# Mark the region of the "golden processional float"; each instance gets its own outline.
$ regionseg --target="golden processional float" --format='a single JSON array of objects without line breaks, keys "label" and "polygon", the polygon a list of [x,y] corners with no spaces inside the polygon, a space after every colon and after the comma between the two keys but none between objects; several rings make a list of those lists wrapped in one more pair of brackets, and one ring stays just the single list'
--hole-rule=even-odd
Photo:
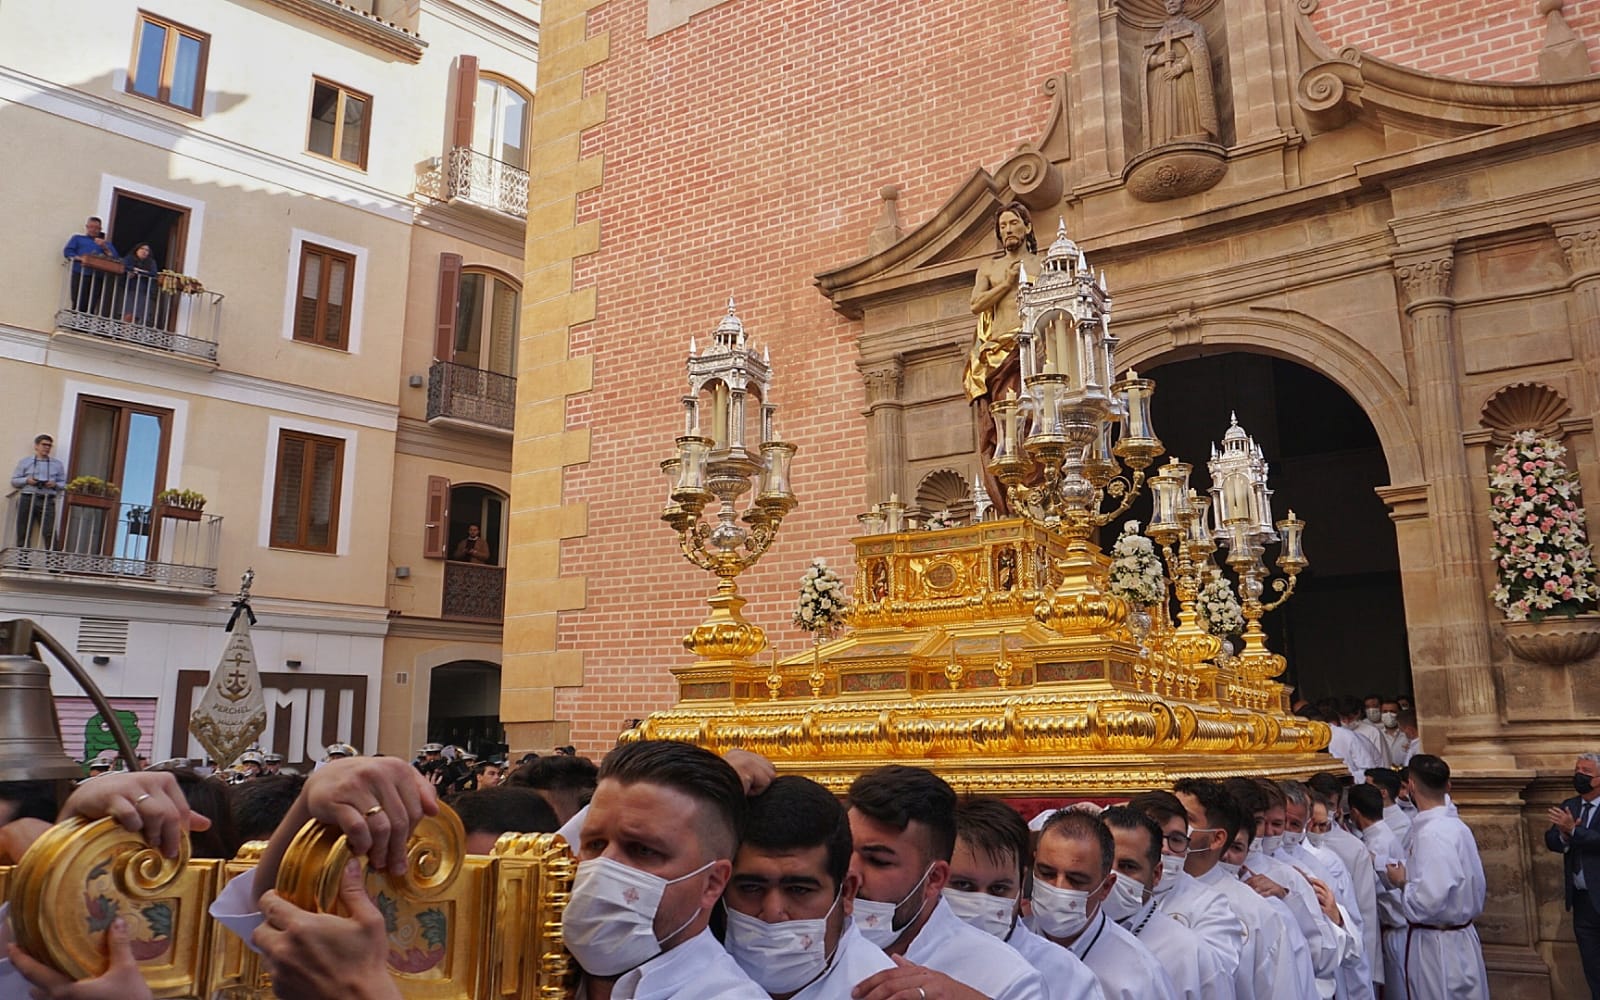
[{"label": "golden processional float", "polygon": [[[1210,494],[1191,488],[1192,466],[1174,459],[1149,472],[1163,450],[1150,421],[1152,382],[1131,372],[1116,380],[1108,294],[1062,229],[1033,279],[1021,278],[1017,346],[1022,389],[992,404],[997,440],[990,466],[1017,517],[987,518],[978,488],[972,524],[915,531],[897,497],[863,515],[848,633],[763,667],[764,630],[744,617],[735,578],[769,548],[796,500],[788,479],[795,448],[774,435],[770,359],[754,350],[731,305],[705,351],[691,345],[685,431],[663,468],[671,488],[665,512],[686,557],[718,578],[709,616],[683,640],[698,659],[677,669],[680,701],[623,736],[686,740],[712,749],[747,748],[842,791],[857,773],[890,761],[928,766],[960,789],[1018,797],[1109,797],[1168,784],[1177,776],[1302,775],[1326,766],[1327,726],[1290,717],[1278,677],[1286,662],[1267,648],[1260,617],[1291,596],[1304,560],[1299,519],[1273,521],[1265,458],[1241,427],[1231,426],[1209,461]],[[253,871],[265,844],[248,844],[229,861],[164,857],[113,820],[75,820],[52,827],[0,881],[15,934],[25,950],[78,979],[104,970],[104,932],[118,916],[128,921],[133,952],[156,997],[265,998],[273,993],[257,956],[206,912],[228,879]],[[560,919],[576,863],[560,836],[505,834],[488,856],[467,855],[461,822],[447,806],[412,832],[406,876],[368,871],[366,884],[386,922],[390,969],[404,996],[421,1000],[556,1000],[571,994],[574,966],[562,947]],[[334,913],[349,846],[336,830],[313,821],[298,833],[281,864],[276,890],[305,909]],[[1121,597],[1094,535],[1123,515],[1146,487],[1154,510],[1142,534],[1162,555],[1145,601]],[[1203,624],[1199,606],[1220,589],[1237,608],[1238,653]],[[37,660],[2,672],[37,696],[48,711],[48,672]],[[1281,576],[1271,580],[1264,549],[1278,542]],[[746,415],[758,406],[760,441],[746,443]]]},{"label": "golden processional float", "polygon": [[[1289,715],[1281,656],[1269,651],[1260,618],[1290,597],[1305,560],[1300,519],[1273,520],[1267,463],[1258,445],[1235,422],[1209,460],[1209,495],[1191,486],[1192,466],[1175,458],[1151,470],[1163,449],[1150,420],[1154,383],[1131,372],[1117,379],[1109,294],[1062,223],[1035,276],[1019,274],[1016,350],[1021,385],[991,405],[997,443],[988,466],[1019,516],[985,519],[988,497],[975,485],[974,520],[962,526],[915,530],[895,496],[861,517],[867,533],[855,539],[854,597],[844,634],[784,660],[761,664],[764,630],[743,617],[735,577],[763,555],[796,500],[788,481],[794,446],[773,440],[767,357],[757,358],[732,307],[706,351],[691,349],[685,432],[663,467],[670,493],[662,518],[675,530],[685,556],[719,578],[709,616],[682,640],[698,660],[672,670],[679,682],[679,704],[651,715],[624,737],[684,740],[712,749],[748,748],[841,793],[858,773],[891,761],[931,768],[960,790],[1018,797],[1114,796],[1169,785],[1179,776],[1303,776],[1326,767],[1327,726]],[[1143,533],[1161,554],[1157,591],[1139,605],[1114,592],[1111,565],[1094,536],[1123,515],[1146,488],[1154,511]],[[1196,600],[1220,587],[1237,607],[1242,643],[1238,651],[1202,623]],[[762,400],[759,456],[745,442],[745,410],[752,393]],[[741,518],[735,504],[759,475],[756,495]],[[1280,543],[1275,579],[1264,558],[1267,546]],[[1237,579],[1228,583],[1218,555]]]}]

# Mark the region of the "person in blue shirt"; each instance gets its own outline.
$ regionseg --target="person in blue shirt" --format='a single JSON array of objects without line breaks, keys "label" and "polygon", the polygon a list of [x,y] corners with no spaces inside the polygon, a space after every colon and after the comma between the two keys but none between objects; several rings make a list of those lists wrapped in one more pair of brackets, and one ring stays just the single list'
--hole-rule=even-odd
[{"label": "person in blue shirt", "polygon": [[90,217],[86,222],[84,233],[71,235],[63,250],[63,257],[72,261],[72,290],[75,311],[90,312],[96,296],[95,291],[97,285],[102,285],[108,278],[96,282],[95,277],[100,272],[90,272],[89,278],[85,280],[82,262],[83,257],[108,257],[120,260],[121,256],[102,230],[102,220],[98,217]]},{"label": "person in blue shirt", "polygon": [[12,474],[11,485],[19,490],[16,527],[16,543],[18,548],[26,548],[33,525],[41,524],[41,547],[50,548],[54,528],[56,499],[63,491],[66,480],[66,471],[62,462],[52,456],[53,440],[49,434],[39,434],[34,440],[34,453],[18,461]]}]

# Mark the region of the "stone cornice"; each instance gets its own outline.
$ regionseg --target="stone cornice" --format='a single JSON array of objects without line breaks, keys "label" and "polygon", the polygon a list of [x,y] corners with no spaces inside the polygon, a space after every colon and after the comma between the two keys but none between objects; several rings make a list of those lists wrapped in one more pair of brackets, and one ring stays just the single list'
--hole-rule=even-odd
[{"label": "stone cornice", "polygon": [[262,0],[268,4],[298,15],[412,63],[419,62],[427,43],[414,33],[336,0]]},{"label": "stone cornice", "polygon": [[503,628],[497,624],[449,621],[438,619],[417,618],[398,616],[389,620],[388,636],[395,638],[410,638],[467,642],[483,642],[499,645],[503,638]]}]

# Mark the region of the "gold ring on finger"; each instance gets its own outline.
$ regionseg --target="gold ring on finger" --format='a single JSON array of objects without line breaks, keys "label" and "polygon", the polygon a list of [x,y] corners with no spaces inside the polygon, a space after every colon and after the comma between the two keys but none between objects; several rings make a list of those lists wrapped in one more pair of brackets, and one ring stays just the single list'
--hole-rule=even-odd
[{"label": "gold ring on finger", "polygon": [[368,817],[374,816],[383,811],[383,807],[381,803],[379,804],[375,804],[365,811],[365,815]]}]

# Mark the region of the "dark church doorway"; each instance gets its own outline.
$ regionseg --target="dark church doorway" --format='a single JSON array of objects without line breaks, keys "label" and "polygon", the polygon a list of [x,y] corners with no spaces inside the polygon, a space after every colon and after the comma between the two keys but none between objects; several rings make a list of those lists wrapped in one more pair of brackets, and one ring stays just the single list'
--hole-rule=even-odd
[{"label": "dark church doorway", "polygon": [[[1281,680],[1311,702],[1323,697],[1411,694],[1411,673],[1396,535],[1386,507],[1374,490],[1391,482],[1376,430],[1357,402],[1330,379],[1303,365],[1263,355],[1233,352],[1159,364],[1145,373],[1157,383],[1152,416],[1167,453],[1196,466],[1191,481],[1198,489],[1210,485],[1206,465],[1213,442],[1220,443],[1232,413],[1261,446],[1269,463],[1275,518],[1282,519],[1290,509],[1307,522],[1305,549],[1311,566],[1301,574],[1294,597],[1263,619],[1270,648],[1287,656],[1288,666]],[[1143,521],[1149,514],[1149,500],[1142,496],[1131,515]],[[1266,559],[1276,560],[1277,546],[1270,546]]]},{"label": "dark church doorway", "polygon": [[504,728],[499,719],[501,672],[498,666],[489,662],[465,660],[443,664],[431,670],[427,736],[427,741],[453,745],[480,754],[493,753],[504,740]]}]

